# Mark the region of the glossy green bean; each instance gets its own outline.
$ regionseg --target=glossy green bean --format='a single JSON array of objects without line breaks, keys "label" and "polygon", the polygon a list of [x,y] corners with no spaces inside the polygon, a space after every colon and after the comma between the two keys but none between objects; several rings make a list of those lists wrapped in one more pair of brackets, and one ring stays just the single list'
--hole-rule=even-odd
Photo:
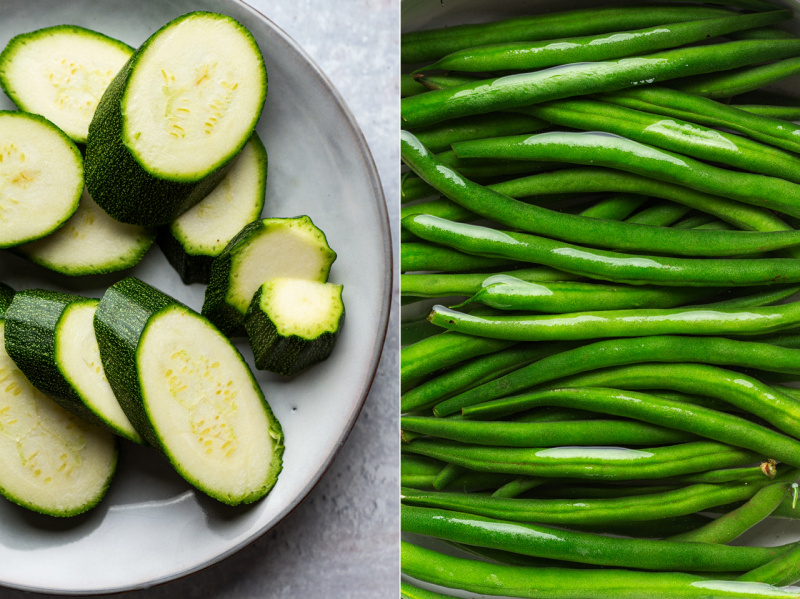
[{"label": "glossy green bean", "polygon": [[401,570],[408,576],[431,583],[484,594],[537,599],[544,597],[555,599],[722,599],[732,598],[745,599],[796,599],[799,591],[792,586],[784,589],[762,584],[709,579],[690,574],[674,573],[638,572],[630,570],[600,569],[534,568],[497,564],[452,557],[403,542],[401,548]]},{"label": "glossy green bean", "polygon": [[603,7],[545,14],[522,16],[495,22],[472,25],[461,25],[422,31],[403,33],[401,39],[401,62],[408,63],[436,60],[447,54],[464,48],[513,41],[526,41],[618,31],[698,19],[728,16],[734,13],[725,10],[695,6],[682,7],[656,6],[643,11],[635,7]]},{"label": "glossy green bean", "polygon": [[403,451],[429,456],[479,472],[492,472],[519,475],[607,480],[641,480],[675,476],[712,469],[739,466],[758,461],[759,455],[754,452],[711,441],[700,441],[642,449],[575,447],[541,448],[514,448],[481,446],[427,438],[418,438],[404,445]]},{"label": "glossy green bean", "polygon": [[518,523],[441,509],[405,505],[401,506],[401,531],[433,537],[448,541],[510,551],[528,556],[614,567],[627,567],[635,563],[639,570],[701,570],[711,572],[741,571],[759,567],[785,552],[788,548],[741,547],[674,541],[631,538],[613,538],[590,533],[563,530],[540,525]]},{"label": "glossy green bean", "polygon": [[523,281],[511,275],[500,274],[488,277],[480,290],[466,301],[452,308],[456,309],[476,303],[502,310],[520,310],[556,314],[592,310],[605,310],[655,308],[672,308],[696,301],[711,298],[715,293],[715,289],[681,288],[670,288],[651,286],[615,286],[575,281],[565,282],[538,283]]},{"label": "glossy green bean", "polygon": [[496,273],[420,274],[401,274],[401,295],[430,298],[456,296],[469,296],[478,292],[482,287],[484,281],[489,277],[504,274],[529,282],[552,282],[569,281],[581,278],[573,274],[545,267],[537,267]]},{"label": "glossy green bean", "polygon": [[763,105],[757,104],[743,104],[738,103],[730,105],[735,108],[753,114],[785,121],[795,121],[800,120],[800,106]]},{"label": "glossy green bean", "polygon": [[585,524],[632,522],[644,522],[692,514],[750,499],[757,491],[773,482],[765,477],[761,480],[736,481],[719,484],[695,484],[654,492],[650,491],[640,494],[618,495],[632,489],[613,489],[617,494],[611,497],[594,498],[587,494],[571,499],[567,498],[541,499],[492,497],[484,495],[429,491],[401,488],[401,501],[406,504],[456,510],[484,516],[517,521],[566,526]]},{"label": "glossy green bean", "polygon": [[755,40],[751,41],[737,41],[669,50],[619,60],[568,65],[492,79],[412,96],[401,99],[401,117],[405,128],[414,128],[459,117],[509,109],[572,96],[615,91],[633,86],[643,81],[654,82],[730,69],[771,60],[787,58],[800,55],[800,40]]},{"label": "glossy green bean", "polygon": [[[415,130],[415,134],[421,142],[433,152],[442,152],[450,149],[450,145],[457,141],[534,132],[549,127],[548,123],[530,115],[515,113],[491,113],[447,121],[428,127]],[[419,86],[424,88],[421,83],[415,82]]]},{"label": "glossy green bean", "polygon": [[767,85],[781,81],[800,72],[800,58],[791,58],[764,65],[739,69],[730,72],[706,75],[695,78],[690,78],[685,82],[681,81],[673,82],[673,86],[682,91],[714,99],[723,98],[728,98],[762,88]]},{"label": "glossy green bean", "polygon": [[401,271],[436,271],[455,272],[505,266],[514,261],[508,259],[485,257],[465,254],[448,248],[429,243],[413,242],[401,243]]},{"label": "glossy green bean", "polygon": [[[463,412],[466,418],[478,420],[497,418],[540,406],[553,406],[585,409],[615,416],[631,418],[669,429],[677,430],[757,452],[765,457],[772,458],[794,466],[800,466],[800,441],[753,423],[741,417],[644,393],[599,387],[586,388],[561,388],[550,391],[533,392],[492,401],[465,408]],[[451,438],[455,437],[454,431],[463,431],[455,441],[492,443],[485,435],[491,429],[498,440],[497,445],[520,446],[510,443],[501,443],[500,439],[520,440],[511,433],[521,434],[511,428],[511,423],[475,422],[473,427],[465,426],[459,421],[428,424],[428,431],[420,431],[413,418],[409,430]],[[626,445],[626,443],[586,441],[586,445]],[[536,441],[547,436],[537,437],[532,431],[529,445],[536,445]],[[506,435],[496,430],[508,425],[512,430]],[[563,428],[571,427],[577,429],[576,423],[564,423]],[[562,445],[576,444],[570,440]],[[559,439],[553,432],[554,441]],[[555,428],[555,422],[548,425]]]},{"label": "glossy green bean", "polygon": [[686,258],[650,255],[642,256],[599,250],[528,234],[504,231],[473,225],[453,222],[424,215],[416,215],[404,218],[402,224],[421,238],[472,254],[540,264],[591,278],[618,283],[653,284],[672,286],[716,286],[725,287],[800,283],[800,259],[778,258],[767,260],[760,259]]},{"label": "glossy green bean", "polygon": [[[674,426],[668,427],[632,421],[603,418],[596,420],[540,423],[536,422],[482,422],[415,416],[405,416],[401,418],[401,429],[470,444],[513,447],[553,447],[575,445],[608,445],[612,446],[673,444],[696,440],[694,435],[676,431]],[[602,412],[580,402],[569,402],[559,403],[554,392],[548,392],[532,407],[556,405],[563,407],[575,407]],[[595,389],[583,391],[587,394],[599,394]],[[729,416],[729,420],[735,418],[738,424],[743,419]],[[686,411],[693,409],[680,406]]]},{"label": "glossy green bean", "polygon": [[[775,510],[787,493],[788,484],[784,483],[776,483],[763,488],[742,506],[720,517],[697,529],[671,536],[668,540],[704,543],[729,543],[766,518]],[[768,582],[763,579],[758,582]]]},{"label": "glossy green bean", "polygon": [[598,98],[603,101],[621,105],[656,114],[674,117],[715,128],[730,129],[753,139],[795,152],[800,151],[799,126],[781,120],[753,114],[702,96],[656,86],[647,86],[633,89],[622,90],[609,94],[604,94]]},{"label": "glossy green bean", "polygon": [[401,389],[410,386],[426,375],[474,357],[489,354],[510,347],[514,343],[501,341],[484,339],[472,336],[449,333],[445,333],[427,338],[421,341],[401,349],[400,371]]},{"label": "glossy green bean", "polygon": [[[514,394],[545,383],[584,372],[618,366],[658,362],[693,362],[726,366],[750,366],[796,374],[800,365],[800,350],[780,347],[760,342],[740,341],[714,337],[688,337],[664,335],[660,336],[603,340],[548,357],[480,386],[457,395],[437,405],[433,411],[439,416],[445,416],[475,404]],[[688,369],[682,366],[675,371],[676,376],[685,376]],[[707,373],[718,378],[726,373],[718,369]],[[770,392],[761,383],[758,388],[765,394]],[[705,387],[697,387],[701,394],[709,389]],[[695,377],[703,371],[699,370],[689,375]],[[722,392],[718,391],[714,396],[719,397]],[[649,389],[661,389],[657,385]]]},{"label": "glossy green bean", "polygon": [[414,387],[401,395],[401,412],[426,409],[454,394],[482,384],[544,357],[563,351],[572,346],[571,344],[520,344],[489,354],[476,357]]},{"label": "glossy green bean", "polygon": [[605,34],[555,39],[536,42],[516,42],[467,48],[447,55],[419,71],[438,69],[463,72],[484,72],[514,70],[528,71],[572,63],[604,61],[676,47],[739,31],[773,24],[791,18],[791,12],[786,10],[773,11],[667,24],[641,29]]},{"label": "glossy green bean", "polygon": [[[728,170],[706,164],[691,158],[618,136],[589,132],[567,133],[566,132],[546,133],[453,143],[453,151],[461,158],[507,159],[567,162],[581,164],[593,164],[626,171],[685,186],[702,192],[724,196],[745,203],[768,207],[787,214],[800,215],[800,185],[775,177]],[[780,194],[780,198],[771,198],[771,194]],[[433,186],[439,188],[432,180],[426,179]],[[476,212],[474,206],[465,206]]]},{"label": "glossy green bean", "polygon": [[[621,222],[557,213],[546,208],[524,203],[473,182],[445,166],[409,132],[401,132],[401,155],[404,162],[427,182],[447,197],[469,210],[500,223],[544,236],[601,247],[647,252],[702,256],[722,256],[746,254],[764,250],[796,247],[800,242],[800,231],[790,231],[760,233],[737,231],[707,231],[655,228]],[[479,153],[507,152],[511,159],[524,157],[533,144],[545,152],[561,152],[566,160],[604,161],[600,156],[611,154],[620,161],[633,155],[650,158],[659,151],[635,142],[601,134],[577,133],[555,133],[530,136],[498,138],[453,144],[456,150]],[[797,202],[796,212],[800,215],[800,185],[770,177],[736,173],[740,177],[754,177],[769,190],[768,182],[781,182],[777,187],[788,186],[796,188]],[[675,159],[672,154],[652,158],[661,165]],[[730,172],[708,166],[703,176],[708,179],[718,171],[725,173]],[[582,144],[588,152],[575,159],[576,148]],[[507,149],[498,150],[498,142],[507,142]],[[551,159],[552,154],[546,153],[545,160]],[[614,166],[610,158],[605,166]],[[731,185],[739,180],[731,177]],[[783,204],[783,199],[772,202]],[[605,140],[614,140],[614,146]],[[751,198],[748,204],[758,201]]]}]

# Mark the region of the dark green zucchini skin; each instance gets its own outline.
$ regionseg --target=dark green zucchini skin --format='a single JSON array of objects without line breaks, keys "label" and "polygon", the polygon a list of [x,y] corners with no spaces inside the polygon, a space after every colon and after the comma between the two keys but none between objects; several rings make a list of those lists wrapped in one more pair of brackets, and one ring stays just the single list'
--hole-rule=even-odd
[{"label": "dark green zucchini skin", "polygon": [[257,220],[245,226],[228,244],[220,255],[214,260],[211,268],[209,284],[206,290],[202,314],[218,327],[222,333],[229,337],[246,335],[244,324],[244,316],[237,310],[225,301],[225,297],[228,290],[231,271],[233,251],[240,242],[248,238],[250,234],[262,226],[262,220]]},{"label": "dark green zucchini skin", "polygon": [[14,289],[4,283],[0,282],[0,320],[3,320],[5,317],[5,313],[7,309],[10,305],[12,301],[13,297],[15,293]]},{"label": "dark green zucchini skin", "polygon": [[102,428],[108,429],[107,424],[85,405],[72,386],[68,383],[59,367],[55,357],[56,329],[67,307],[74,302],[85,302],[87,298],[66,293],[38,289],[17,292],[5,314],[5,349],[20,370],[37,389],[52,399],[63,408],[90,423]]},{"label": "dark green zucchini skin", "polygon": [[150,318],[164,308],[181,303],[137,278],[129,277],[111,286],[105,293],[96,311],[94,322],[95,332],[106,377],[128,419],[139,434],[152,446],[161,447],[160,442],[144,410],[136,360],[136,352],[140,337]]},{"label": "dark green zucchini skin", "polygon": [[123,142],[121,102],[130,73],[145,46],[141,47],[129,60],[109,85],[101,99],[89,128],[85,153],[84,172],[87,189],[95,202],[113,218],[123,223],[156,226],[167,224],[208,195],[225,175],[231,164],[231,160],[198,181],[184,182],[167,180],[147,172],[126,148]]},{"label": "dark green zucchini skin", "polygon": [[327,359],[333,351],[344,321],[345,314],[343,310],[334,332],[325,332],[314,339],[305,339],[295,335],[281,336],[272,320],[259,308],[263,289],[259,288],[252,301],[245,317],[245,327],[254,356],[256,368],[278,373],[287,376],[293,376],[314,365]]},{"label": "dark green zucchini skin", "polygon": [[176,271],[185,285],[196,283],[208,284],[211,276],[211,267],[216,257],[200,254],[194,255],[189,253],[174,236],[169,226],[157,228],[156,242],[170,264]]}]

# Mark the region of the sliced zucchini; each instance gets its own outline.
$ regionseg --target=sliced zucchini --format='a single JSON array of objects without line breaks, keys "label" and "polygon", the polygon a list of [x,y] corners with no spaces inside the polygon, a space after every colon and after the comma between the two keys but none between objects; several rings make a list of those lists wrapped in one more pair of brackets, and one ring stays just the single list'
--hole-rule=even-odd
[{"label": "sliced zucchini", "polygon": [[223,179],[209,195],[175,220],[170,226],[159,228],[157,240],[168,261],[176,270],[185,284],[209,282],[211,263],[223,250],[231,239],[246,225],[260,216],[264,206],[267,175],[267,152],[256,132],[235,160],[230,170]]},{"label": "sliced zucchini", "polygon": [[41,238],[53,232],[71,217],[78,207],[83,187],[83,162],[78,148],[62,131],[41,116],[13,111],[0,111],[0,248],[8,248]]},{"label": "sliced zucchini", "polygon": [[0,283],[0,319],[4,319],[6,310],[10,305],[12,300],[15,293],[13,289],[9,286],[1,282]]},{"label": "sliced zucchini", "polygon": [[328,358],[333,350],[344,319],[344,306],[342,300],[342,285],[290,278],[277,278],[263,284],[256,293],[246,315],[245,325],[257,368],[291,376]]},{"label": "sliced zucchini", "polygon": [[151,246],[155,238],[154,231],[141,226],[120,223],[107,215],[91,198],[88,191],[84,190],[78,209],[63,226],[46,237],[30,243],[15,247],[13,251],[41,266],[62,274],[74,276],[109,273],[133,267],[139,262]]},{"label": "sliced zucchini", "polygon": [[290,277],[325,282],[337,254],[329,247],[324,233],[316,227],[308,216],[292,218],[271,218],[259,220],[249,224],[236,235],[212,265],[210,282],[206,292],[202,313],[224,333],[229,336],[244,334],[244,317],[255,293],[264,282],[275,278]]},{"label": "sliced zucchini", "polygon": [[148,226],[166,225],[210,193],[224,176],[233,159],[249,140],[264,104],[267,86],[266,70],[260,50],[249,31],[231,17],[215,13],[195,12],[181,16],[162,27],[138,49],[109,85],[98,106],[89,128],[86,155],[86,178],[88,189],[95,201],[115,219],[123,222]]},{"label": "sliced zucchini", "polygon": [[0,454],[3,466],[0,470],[0,493],[11,501],[32,510],[53,516],[71,516],[84,512],[101,501],[112,479],[117,463],[117,452],[114,436],[107,431],[95,427],[64,410],[31,385],[4,350],[4,322],[0,320],[0,434]]},{"label": "sliced zucchini", "polygon": [[41,115],[53,122],[77,143],[86,143],[88,127],[100,99],[107,86],[133,53],[133,48],[117,40],[91,30],[72,25],[60,25],[18,35],[11,40],[0,55],[0,86],[20,110]]},{"label": "sliced zucchini", "polygon": [[178,473],[199,490],[227,504],[249,503],[266,495],[274,485],[282,466],[283,437],[280,425],[274,416],[250,370],[239,353],[221,333],[203,317],[175,300],[135,278],[128,278],[110,287],[101,301],[95,316],[95,329],[106,374],[129,419],[148,442],[162,450]]},{"label": "sliced zucchini", "polygon": [[33,385],[64,408],[90,423],[105,428],[136,443],[144,442],[126,417],[105,377],[94,332],[93,319],[99,300],[46,290],[25,290],[17,293],[6,313],[6,330],[5,343],[6,351]]}]

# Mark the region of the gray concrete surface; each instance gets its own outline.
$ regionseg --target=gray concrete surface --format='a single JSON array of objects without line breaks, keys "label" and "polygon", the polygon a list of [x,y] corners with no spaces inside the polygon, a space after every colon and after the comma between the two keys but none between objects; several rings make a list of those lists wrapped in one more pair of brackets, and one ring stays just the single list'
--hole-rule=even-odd
[{"label": "gray concrete surface", "polygon": [[[186,578],[146,590],[114,595],[131,599],[204,598],[237,599],[379,599],[398,597],[399,525],[398,481],[399,477],[398,420],[399,292],[395,287],[389,331],[377,376],[364,408],[344,448],[314,491],[278,528],[225,561]],[[252,0],[248,3],[266,15],[303,47],[341,93],[365,134],[382,179],[393,231],[398,231],[399,156],[396,125],[399,113],[397,62],[399,43],[399,0],[292,0]],[[29,599],[53,597],[0,588],[1,599]]]}]

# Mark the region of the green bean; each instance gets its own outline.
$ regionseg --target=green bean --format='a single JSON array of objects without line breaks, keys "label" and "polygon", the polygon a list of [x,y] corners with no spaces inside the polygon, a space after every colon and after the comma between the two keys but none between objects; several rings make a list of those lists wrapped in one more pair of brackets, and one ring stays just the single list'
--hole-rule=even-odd
[{"label": "green bean", "polygon": [[456,296],[471,296],[481,289],[484,281],[489,277],[504,274],[529,282],[548,282],[569,281],[581,278],[572,274],[545,267],[538,267],[494,273],[424,274],[401,274],[401,295],[430,298]]},{"label": "green bean", "polygon": [[585,565],[572,562],[567,562],[559,560],[553,560],[545,558],[538,558],[502,550],[495,549],[452,542],[444,542],[448,545],[456,548],[470,555],[492,560],[502,564],[535,567],[562,567],[569,568],[586,567]]},{"label": "green bean", "polygon": [[[697,484],[637,495],[631,492],[627,495],[599,498],[582,495],[573,499],[540,499],[492,497],[483,495],[401,489],[401,499],[405,504],[456,510],[484,516],[517,521],[568,526],[579,524],[589,524],[651,521],[710,510],[716,507],[750,499],[757,491],[772,482],[766,478],[744,482],[737,481],[720,484]],[[620,489],[623,493],[632,489]]]},{"label": "green bean", "polygon": [[686,206],[669,201],[660,201],[654,203],[637,213],[626,219],[626,222],[654,226],[669,226],[692,211],[691,207]]},{"label": "green bean", "polygon": [[788,258],[762,259],[697,259],[648,255],[640,256],[594,249],[529,234],[504,231],[462,223],[457,223],[424,215],[414,215],[403,219],[402,224],[421,238],[472,254],[544,265],[591,278],[597,278],[616,283],[653,284],[672,286],[720,286],[724,287],[800,283],[800,260]]},{"label": "green bean", "polygon": [[467,472],[468,470],[462,467],[447,463],[440,471],[433,480],[433,487],[438,490],[443,490],[452,484],[461,476]]},{"label": "green bean", "polygon": [[771,60],[788,58],[800,54],[800,40],[755,40],[751,41],[737,41],[669,50],[619,60],[568,65],[492,79],[412,96],[401,99],[401,117],[405,128],[414,128],[454,118],[509,109],[572,96],[615,91],[633,86],[643,81],[654,82],[730,69]]},{"label": "green bean", "polygon": [[526,598],[573,599],[581,598],[602,599],[718,599],[731,598],[796,599],[798,591],[792,587],[783,589],[763,584],[709,579],[689,574],[671,572],[663,573],[608,569],[533,568],[490,563],[453,557],[402,542],[401,547],[401,571],[407,575],[427,582],[484,594]]},{"label": "green bean", "polygon": [[401,61],[405,64],[433,60],[463,48],[514,41],[528,41],[617,31],[705,18],[728,16],[734,13],[724,10],[696,6],[682,7],[656,6],[643,11],[635,7],[614,8],[606,7],[562,12],[551,14],[523,16],[495,22],[475,25],[462,25],[432,30],[404,33],[401,38]]},{"label": "green bean", "polygon": [[[525,177],[491,185],[491,189],[514,198],[525,198],[548,193],[557,190],[562,193],[587,193],[607,191],[618,192],[631,192],[670,200],[713,215],[743,230],[791,230],[787,224],[767,210],[673,184],[630,173],[595,167],[578,167]],[[685,209],[666,220],[642,220],[640,216],[635,215],[627,221],[655,225],[667,225],[689,212]]]},{"label": "green bean", "polygon": [[639,480],[675,476],[712,469],[744,465],[759,460],[759,455],[753,452],[710,441],[699,441],[637,450],[605,447],[509,448],[463,444],[444,440],[417,438],[404,446],[403,451],[425,455],[480,472],[492,472],[519,475],[611,480]]},{"label": "green bean", "polygon": [[400,581],[400,599],[454,599],[453,596],[440,593],[417,587],[410,584],[403,580]]},{"label": "green bean", "polygon": [[433,335],[441,333],[441,329],[431,324],[425,317],[415,318],[416,319],[403,320],[400,327],[401,331],[401,345],[410,345]]},{"label": "green bean", "polygon": [[791,33],[776,27],[762,27],[733,33],[725,36],[730,39],[737,40],[779,39],[796,39],[797,36]]},{"label": "green bean", "polygon": [[[693,435],[670,430],[673,426],[662,426],[633,421],[605,419],[596,420],[540,423],[536,422],[480,422],[416,416],[403,416],[400,428],[427,435],[471,444],[514,447],[552,447],[574,445],[651,445],[672,444],[696,440]],[[563,407],[577,406],[594,411],[601,411],[577,401],[560,403],[555,391],[535,394],[542,397],[538,403],[529,400],[532,407],[556,405]],[[686,411],[693,409],[673,402],[662,401],[661,403],[674,403]],[[586,394],[600,394],[596,389],[581,391]],[[728,420],[735,419],[737,425],[742,426],[740,418],[729,416]],[[704,410],[703,416],[712,410]]]},{"label": "green bean", "polygon": [[737,578],[738,581],[749,581],[767,584],[777,586],[781,586],[794,584],[800,581],[800,549],[796,546],[789,551],[782,554],[766,564],[750,571]]},{"label": "green bean", "polygon": [[795,152],[800,151],[799,126],[780,120],[753,114],[698,95],[655,86],[647,86],[634,89],[623,90],[600,96],[600,100],[660,115],[669,116],[712,127],[732,130],[762,142]]},{"label": "green bean", "polygon": [[761,105],[753,104],[742,104],[736,103],[733,107],[740,110],[757,115],[785,121],[795,121],[800,120],[800,106]]},{"label": "green bean", "polygon": [[[676,541],[687,541],[701,543],[729,543],[766,518],[775,510],[787,493],[787,483],[776,483],[760,490],[744,505],[722,516],[695,530],[671,536],[669,540]],[[758,582],[767,582],[762,579]]]},{"label": "green bean", "polygon": [[403,390],[427,375],[440,369],[448,367],[477,356],[484,355],[510,347],[513,343],[451,333],[445,333],[430,337],[402,349],[401,354],[400,379]]},{"label": "green bean", "polygon": [[702,160],[720,163],[760,174],[783,178],[800,184],[800,158],[759,142],[679,119],[665,118],[658,115],[594,100],[576,98],[541,104],[527,109],[531,114],[557,125],[588,131],[602,131],[619,135],[632,140]]},{"label": "green bean", "polygon": [[[415,130],[415,134],[421,142],[433,152],[442,152],[448,150],[453,142],[499,136],[534,132],[546,128],[549,124],[535,117],[523,114],[513,113],[492,113],[443,122],[428,127]],[[414,83],[419,86],[425,88],[419,82]]]},{"label": "green bean", "polygon": [[455,393],[466,390],[489,381],[537,360],[572,347],[572,344],[519,344],[493,353],[479,356],[463,363],[431,379],[424,382],[404,393],[401,397],[401,413],[429,408]]},{"label": "green bean", "polygon": [[709,299],[714,293],[715,289],[681,288],[671,288],[648,286],[617,286],[578,282],[564,282],[536,283],[523,281],[511,275],[500,274],[487,277],[481,289],[466,301],[452,308],[456,309],[476,303],[480,303],[501,310],[520,310],[550,313],[565,313],[590,310],[606,310],[648,308],[671,308],[702,299]]},{"label": "green bean", "polygon": [[413,76],[410,74],[401,74],[400,81],[401,97],[406,97],[426,92],[428,90],[422,84],[414,80]]},{"label": "green bean", "polygon": [[469,255],[444,247],[428,243],[421,243],[410,242],[401,244],[401,271],[441,271],[454,272],[468,270],[474,270],[508,265],[512,260],[497,258],[491,258]]},{"label": "green bean", "polygon": [[404,505],[401,509],[401,530],[407,532],[465,544],[509,551],[530,556],[604,566],[629,567],[632,563],[642,570],[702,570],[710,572],[741,571],[759,567],[785,552],[788,548],[738,547],[700,543],[630,538],[626,539],[608,537],[590,533],[562,530],[540,525],[518,523],[445,510]]},{"label": "green bean", "polygon": [[[756,466],[748,466],[740,468],[728,468],[703,472],[670,479],[664,479],[664,483],[714,483],[714,484],[753,478],[760,479],[765,476],[771,479],[776,477],[778,473],[777,463],[774,459],[769,459]],[[781,474],[786,469],[782,467]]]},{"label": "green bean", "polygon": [[[437,405],[434,410],[437,416],[446,416],[472,405],[510,395],[547,382],[589,371],[612,367],[655,362],[691,362],[708,363],[727,366],[752,366],[765,369],[797,373],[800,366],[800,350],[778,347],[765,343],[710,337],[664,336],[603,340],[548,357],[480,386],[457,395]],[[727,371],[712,368],[708,373],[717,379]],[[685,376],[688,368],[683,365],[674,370],[675,376]],[[771,393],[762,383],[756,387],[765,394]],[[701,395],[710,388],[697,386]],[[688,376],[697,376],[703,371],[699,369]],[[719,397],[722,392],[716,392],[713,397]],[[657,385],[649,389],[660,389]],[[649,367],[652,372],[658,368]]]},{"label": "green bean", "polygon": [[483,72],[513,70],[527,71],[572,63],[603,61],[672,48],[747,29],[769,25],[791,18],[791,12],[785,9],[753,14],[742,14],[714,19],[704,19],[612,33],[532,42],[527,41],[488,45],[464,49],[448,54],[432,64],[417,71],[438,69],[463,72]]},{"label": "green bean", "polygon": [[548,480],[540,477],[535,477],[521,476],[500,487],[491,494],[492,497],[504,497],[509,498],[516,497],[525,492],[549,482]]},{"label": "green bean", "polygon": [[741,295],[727,299],[699,305],[691,305],[683,306],[686,308],[701,308],[706,310],[715,309],[735,309],[750,308],[770,305],[793,296],[800,291],[800,286],[786,286],[775,289],[768,289],[756,293]]},{"label": "green bean", "polygon": [[456,203],[446,199],[441,198],[407,206],[401,207],[401,218],[414,214],[427,214],[454,221],[461,222],[468,222],[481,219],[481,217],[473,212],[466,209]]},{"label": "green bean", "polygon": [[800,59],[793,58],[778,61],[773,63],[740,69],[724,73],[707,75],[682,81],[673,82],[674,86],[682,91],[710,98],[729,98],[744,93],[759,89],[764,86],[780,81],[800,72]]},{"label": "green bean", "polygon": [[581,216],[596,218],[603,218],[611,220],[624,220],[647,201],[645,197],[634,194],[619,194],[602,200],[581,212]]},{"label": "green bean", "polygon": [[[574,215],[560,214],[548,209],[524,203],[468,180],[442,164],[409,132],[401,132],[401,154],[404,162],[430,184],[446,196],[469,210],[503,224],[534,233],[564,240],[617,249],[699,256],[733,255],[800,245],[800,232],[794,231],[759,233],[736,231],[706,231],[654,228],[622,222],[601,220]],[[665,163],[677,160],[674,156],[634,142],[601,134],[580,133],[576,134],[558,133],[527,137],[499,138],[454,144],[454,148],[479,153],[509,152],[509,156],[518,158],[535,146],[536,150],[541,146],[545,160],[552,158],[551,151],[563,153],[566,160],[602,162],[610,153],[618,162],[633,156],[658,163],[655,168],[660,168]],[[792,210],[800,212],[800,186],[781,179],[734,172],[730,177],[732,184],[739,180],[735,177],[752,177],[769,190],[768,182],[776,182],[777,187],[789,186],[796,192],[798,203]],[[709,178],[731,172],[708,166],[702,177]],[[575,152],[582,143],[586,153],[576,158]],[[495,142],[506,142],[509,148],[501,151]],[[609,159],[606,165],[611,166],[617,163]],[[772,203],[785,204],[782,199]],[[748,203],[759,201],[751,198]]]},{"label": "green bean", "polygon": [[[596,414],[583,410],[550,407],[533,410],[516,416],[512,419],[516,422],[547,423],[562,422],[568,422],[586,420],[591,420],[596,418]],[[451,417],[454,419],[459,417]]]},{"label": "green bean", "polygon": [[710,215],[702,213],[696,213],[698,214],[691,215],[671,225],[676,228],[695,228],[717,221],[714,217]]},{"label": "green bean", "polygon": [[[794,466],[800,466],[800,441],[755,424],[737,416],[699,406],[673,401],[648,394],[600,387],[584,388],[562,388],[513,396],[465,408],[464,417],[472,419],[493,419],[540,406],[553,406],[585,409],[611,415],[631,418],[669,429],[673,429],[751,450]],[[434,423],[419,424],[420,419],[405,417],[403,425],[411,430],[471,443],[484,443],[496,445],[523,446],[521,429],[526,425],[515,427],[511,423],[476,422],[471,426],[465,425],[460,421],[435,423],[442,419],[433,418]],[[544,446],[549,444],[536,441],[551,441],[546,434],[532,431],[526,445]],[[634,445],[630,442],[599,441],[585,441],[584,445]],[[574,435],[580,427],[575,423],[563,423],[562,428],[569,428]],[[567,436],[568,441],[559,444],[567,445],[580,443]],[[560,440],[555,429],[551,434],[554,442]],[[492,444],[490,430],[498,441]],[[504,426],[510,429],[507,433],[499,432]],[[556,428],[556,424],[551,422],[550,427]],[[587,438],[592,434],[586,431]]]},{"label": "green bean", "polygon": [[[778,178],[718,168],[687,157],[614,135],[588,132],[569,133],[555,132],[453,143],[454,152],[460,157],[552,161],[600,165],[683,185],[702,192],[720,195],[746,203],[768,207],[789,214],[800,215],[800,185]],[[770,194],[782,194],[780,199],[769,198]],[[432,186],[440,188],[434,181],[424,177]],[[465,206],[477,212],[475,206]]]},{"label": "green bean", "polygon": [[401,457],[401,470],[400,477],[402,486],[418,488],[422,486],[430,486],[432,489],[432,481],[445,465],[444,462],[423,456],[419,456],[411,454],[403,454]]}]

